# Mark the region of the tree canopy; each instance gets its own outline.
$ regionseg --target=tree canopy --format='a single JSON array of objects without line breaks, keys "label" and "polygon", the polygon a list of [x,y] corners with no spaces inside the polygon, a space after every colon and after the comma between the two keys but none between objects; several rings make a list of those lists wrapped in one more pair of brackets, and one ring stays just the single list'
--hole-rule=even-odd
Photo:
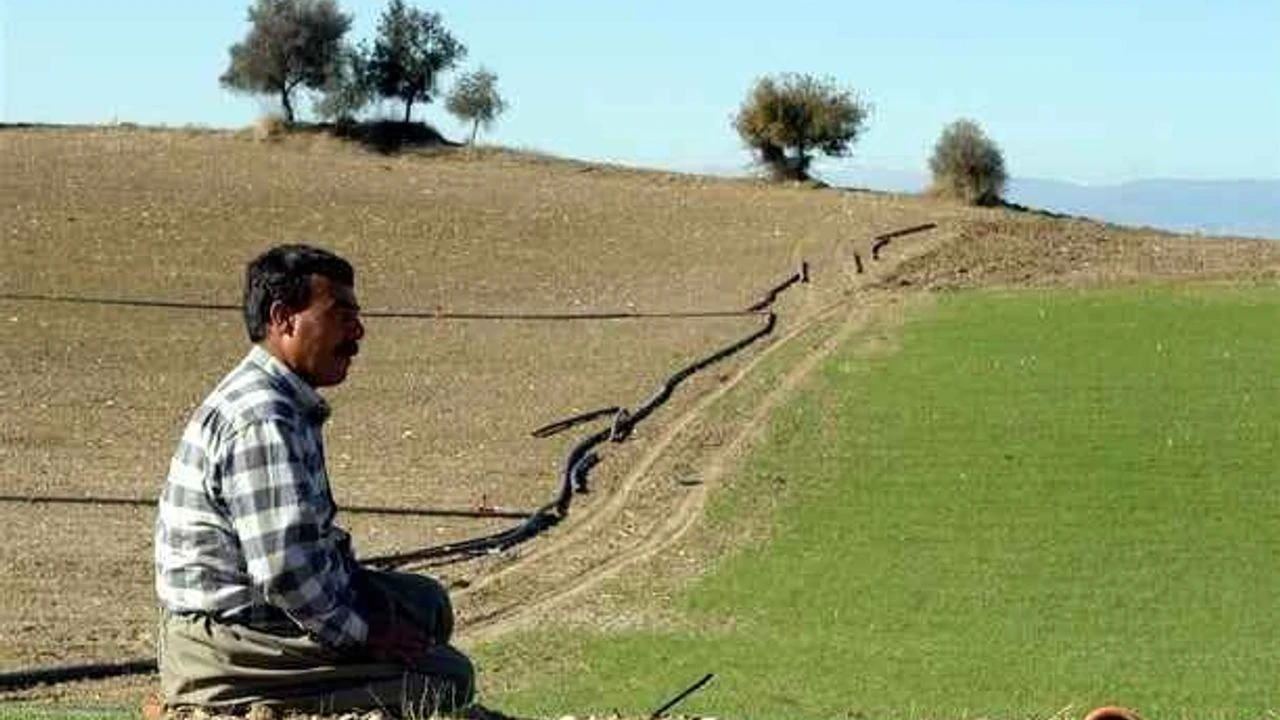
[{"label": "tree canopy", "polygon": [[480,68],[458,78],[446,101],[446,109],[460,120],[473,122],[469,144],[474,145],[478,128],[483,125],[487,130],[492,123],[506,108],[506,103],[496,90],[497,75],[486,69]]},{"label": "tree canopy", "polygon": [[351,16],[341,13],[334,0],[259,0],[247,11],[251,27],[244,41],[231,45],[229,67],[219,79],[224,86],[242,92],[279,95],[286,123],[293,124],[295,120],[293,93],[299,85],[318,90],[328,82],[342,48],[342,39],[351,25]]},{"label": "tree canopy", "polygon": [[466,47],[445,29],[440,15],[406,6],[403,0],[390,0],[379,21],[378,33],[369,58],[369,71],[372,85],[380,96],[401,99],[405,104],[404,122],[410,122],[413,103],[417,101],[428,103],[432,101],[440,74],[449,69],[466,56]]},{"label": "tree canopy", "polygon": [[784,74],[758,80],[743,103],[733,123],[739,135],[758,155],[758,160],[770,170],[775,179],[806,179],[814,151],[830,156],[847,156],[863,128],[869,112],[869,106],[858,98],[852,90],[840,89],[833,80],[805,74]]},{"label": "tree canopy", "polygon": [[1000,203],[1007,180],[1007,174],[1002,153],[996,143],[989,139],[975,120],[961,119],[948,125],[940,135],[929,162],[933,177],[933,189],[935,193],[959,199],[971,204],[994,205]]},{"label": "tree canopy", "polygon": [[353,123],[361,112],[373,100],[374,92],[370,82],[368,68],[368,51],[362,47],[346,46],[341,50],[331,73],[322,89],[322,94],[315,103],[315,112],[322,118],[332,120],[340,124]]}]

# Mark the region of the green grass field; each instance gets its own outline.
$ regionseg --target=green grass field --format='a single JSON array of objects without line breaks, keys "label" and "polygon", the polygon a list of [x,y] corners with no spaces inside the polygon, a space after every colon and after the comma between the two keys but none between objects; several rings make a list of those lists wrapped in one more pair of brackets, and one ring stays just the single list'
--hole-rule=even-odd
[{"label": "green grass field", "polygon": [[[750,457],[735,488],[786,487],[768,544],[737,555],[695,585],[678,603],[696,630],[561,635],[535,632],[480,649],[481,668],[493,673],[500,708],[549,716],[595,710],[644,714],[708,671],[718,678],[677,710],[723,717],[1014,718],[1082,717],[1089,708],[1111,702],[1135,707],[1151,718],[1259,718],[1280,709],[1280,494],[1276,488],[1280,403],[1277,287],[1196,286],[1092,291],[975,292],[945,296],[901,327],[897,352],[869,359],[852,345],[826,363],[820,376],[774,418],[768,440]],[[713,504],[710,522],[729,529],[742,498],[725,492]]]}]

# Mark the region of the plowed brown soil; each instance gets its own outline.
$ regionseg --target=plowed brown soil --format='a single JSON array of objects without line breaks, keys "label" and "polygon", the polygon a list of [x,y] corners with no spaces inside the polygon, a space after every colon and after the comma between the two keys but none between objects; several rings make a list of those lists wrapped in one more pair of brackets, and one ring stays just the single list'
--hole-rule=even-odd
[{"label": "plowed brown soil", "polygon": [[[353,259],[366,308],[501,312],[676,311],[741,309],[808,259],[813,279],[779,298],[779,329],[770,339],[693,377],[625,443],[607,446],[592,478],[593,493],[578,497],[567,522],[515,551],[437,570],[454,588],[464,639],[493,635],[554,606],[567,593],[587,593],[598,579],[663,549],[695,521],[702,501],[773,406],[838,336],[869,317],[860,311],[906,289],[1035,283],[1094,283],[1144,279],[1275,277],[1280,257],[1273,242],[1189,238],[1005,211],[961,208],[912,197],[791,187],[603,167],[509,153],[376,155],[318,136],[262,144],[240,134],[112,129],[7,129],[0,132],[0,292],[236,304],[243,263],[271,243],[311,239]],[[670,372],[758,328],[759,317],[554,322],[370,319],[368,336],[349,382],[328,394],[337,411],[327,432],[330,467],[339,506],[531,508],[554,494],[563,456],[585,429],[542,441],[529,437],[532,427],[594,407],[639,404]],[[185,416],[247,348],[236,313],[1,300],[0,495],[147,498],[156,496]],[[147,656],[155,613],[151,585],[151,508],[0,501],[0,673],[30,666]],[[490,531],[510,521],[344,514],[363,556],[408,549]],[[714,427],[699,422],[712,402],[738,392],[761,358],[801,336],[810,346],[773,392],[754,391],[737,415]],[[145,678],[42,688],[11,697],[136,703],[151,681]],[[875,234],[928,222],[936,229],[894,240],[874,264],[868,250]],[[680,483],[673,453],[700,469],[700,484]],[[870,272],[855,274],[855,252]]]}]

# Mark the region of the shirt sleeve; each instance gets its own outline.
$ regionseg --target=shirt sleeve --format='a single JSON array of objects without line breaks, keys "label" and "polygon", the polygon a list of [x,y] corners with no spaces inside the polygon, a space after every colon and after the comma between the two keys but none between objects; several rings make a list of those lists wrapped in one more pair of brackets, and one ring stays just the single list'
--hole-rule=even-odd
[{"label": "shirt sleeve", "polygon": [[340,551],[323,528],[332,511],[330,499],[312,479],[298,433],[287,421],[278,419],[253,423],[236,435],[224,457],[223,492],[251,579],[262,591],[268,603],[276,606],[325,644],[337,648],[364,645],[368,631],[367,623],[354,608],[350,578]]}]

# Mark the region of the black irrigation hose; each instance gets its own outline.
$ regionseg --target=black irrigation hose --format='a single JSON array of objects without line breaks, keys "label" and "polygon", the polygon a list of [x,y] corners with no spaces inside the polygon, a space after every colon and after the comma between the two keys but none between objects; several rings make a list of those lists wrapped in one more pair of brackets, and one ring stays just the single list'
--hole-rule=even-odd
[{"label": "black irrigation hose", "polygon": [[[345,514],[362,514],[402,516],[450,517],[516,519],[529,518],[531,512],[493,509],[462,509],[419,507],[402,508],[379,506],[351,506],[343,505],[340,511]],[[155,499],[115,497],[93,497],[0,495],[0,503],[53,504],[70,504],[104,506],[154,507],[158,504]]]},{"label": "black irrigation hose", "polygon": [[[361,311],[362,317],[402,319],[541,321],[650,319],[709,319],[735,317],[758,313],[754,307],[747,310],[721,310],[664,312],[614,311],[567,313],[487,312],[447,312],[443,310],[416,310],[370,309]],[[114,306],[215,311],[242,311],[242,306],[225,304],[145,299],[73,296],[27,293],[0,293],[0,300],[31,302],[46,302]]]},{"label": "black irrigation hose", "polygon": [[926,223],[919,225],[913,226],[889,232],[878,235],[873,238],[872,253],[872,259],[878,261],[880,250],[884,248],[892,239],[903,236],[933,229],[937,227],[936,223]]},{"label": "black irrigation hose", "polygon": [[762,299],[748,307],[745,312],[758,312],[763,311],[772,306],[779,294],[796,283],[807,283],[809,278],[807,262],[802,261],[798,272],[781,283],[768,291]]},{"label": "black irrigation hose", "polygon": [[772,332],[776,325],[777,315],[771,312],[767,316],[767,321],[760,329],[732,344],[691,364],[671,376],[663,384],[640,408],[630,412],[623,425],[627,432],[667,400],[682,381],[694,373],[737,352]]},{"label": "black irrigation hose", "polygon": [[116,306],[223,311],[242,310],[242,306],[189,302],[146,299],[112,298],[102,298],[29,293],[0,293],[0,300],[65,303]]},{"label": "black irrigation hose", "polygon": [[657,720],[665,715],[671,708],[708,683],[714,677],[714,673],[708,673],[699,680],[653,712],[650,716],[649,720]]},{"label": "black irrigation hose", "polygon": [[[607,440],[619,442],[625,439],[636,425],[669,399],[677,386],[694,373],[739,351],[772,332],[776,325],[777,315],[770,311],[763,327],[747,336],[679,370],[668,378],[651,397],[634,411],[613,407],[587,412],[540,427],[532,433],[537,437],[546,437],[578,424],[613,414],[614,420],[610,427],[586,437],[573,447],[565,461],[559,492],[554,500],[540,508],[524,522],[501,532],[457,542],[364,559],[363,563],[379,569],[396,568],[410,563],[430,562],[434,565],[442,565],[508,549],[539,534],[544,530],[560,522],[567,514],[574,494],[587,492],[586,474],[600,459],[591,449]],[[779,294],[794,284],[808,282],[808,265],[803,263],[797,272],[769,290],[762,300],[748,307],[747,313],[758,313],[771,306]]]},{"label": "black irrigation hose", "polygon": [[564,464],[559,492],[554,500],[540,508],[524,522],[501,532],[472,539],[361,560],[364,564],[381,569],[395,568],[410,563],[432,561],[437,566],[507,549],[531,538],[561,521],[567,515],[574,493],[587,493],[586,473],[598,462],[598,457],[591,449],[608,440],[620,442],[628,436],[635,425],[668,400],[678,385],[694,373],[737,352],[770,333],[776,325],[776,314],[770,312],[763,328],[681,369],[667,379],[651,397],[635,410],[608,408],[576,416],[544,426],[533,432],[539,437],[546,437],[574,425],[610,414],[614,414],[614,422],[608,427],[584,438],[573,447]]},{"label": "black irrigation hose", "polygon": [[560,321],[587,320],[662,319],[709,319],[737,317],[754,313],[750,311],[730,310],[653,312],[641,311],[607,311],[571,313],[470,312],[458,312],[406,310],[378,310],[361,311],[361,316],[383,318],[460,320]]},{"label": "black irrigation hose", "polygon": [[531,432],[532,436],[538,438],[546,438],[582,423],[608,415],[616,415],[622,408],[617,405],[605,408],[586,412],[539,427]]},{"label": "black irrigation hose", "polygon": [[[577,424],[613,414],[613,421],[609,427],[588,436],[575,445],[566,459],[559,492],[555,499],[524,518],[518,525],[494,534],[398,554],[364,559],[362,563],[377,568],[392,568],[415,562],[434,561],[440,565],[502,550],[529,539],[561,521],[567,515],[574,492],[587,492],[586,474],[600,460],[592,448],[608,440],[621,443],[635,426],[669,398],[679,384],[694,373],[737,352],[772,332],[776,324],[776,314],[770,311],[763,327],[747,336],[681,369],[668,378],[656,392],[634,411],[617,408],[598,410],[554,423],[534,431],[537,436],[545,437]],[[158,668],[154,659],[143,658],[117,663],[78,664],[0,673],[0,692],[19,690],[37,685],[155,673]],[[233,306],[146,301],[0,295],[0,299],[41,300],[135,306],[217,310],[240,309]],[[779,293],[795,284],[808,281],[808,264],[802,264],[798,272],[770,290],[763,299],[743,311],[715,314],[670,314],[662,317],[718,317],[757,314],[770,307]],[[146,502],[125,498],[98,498],[105,504],[137,505]],[[709,675],[666,706],[664,710],[710,680]],[[72,498],[46,498],[37,501],[56,502],[90,501]],[[617,314],[610,317],[651,317],[655,315]],[[521,316],[515,319],[553,319],[548,316]],[[464,319],[513,319],[508,317],[483,316]],[[557,319],[579,319],[587,316],[572,315]],[[442,314],[425,314],[421,317],[446,317]],[[34,499],[15,497],[0,498],[29,501]],[[505,517],[496,513],[486,513],[486,517]],[[401,314],[396,317],[419,317]]]},{"label": "black irrigation hose", "polygon": [[0,692],[19,690],[42,684],[57,684],[69,682],[156,673],[158,669],[156,660],[147,658],[141,658],[115,663],[78,664],[26,670],[0,674]]}]

